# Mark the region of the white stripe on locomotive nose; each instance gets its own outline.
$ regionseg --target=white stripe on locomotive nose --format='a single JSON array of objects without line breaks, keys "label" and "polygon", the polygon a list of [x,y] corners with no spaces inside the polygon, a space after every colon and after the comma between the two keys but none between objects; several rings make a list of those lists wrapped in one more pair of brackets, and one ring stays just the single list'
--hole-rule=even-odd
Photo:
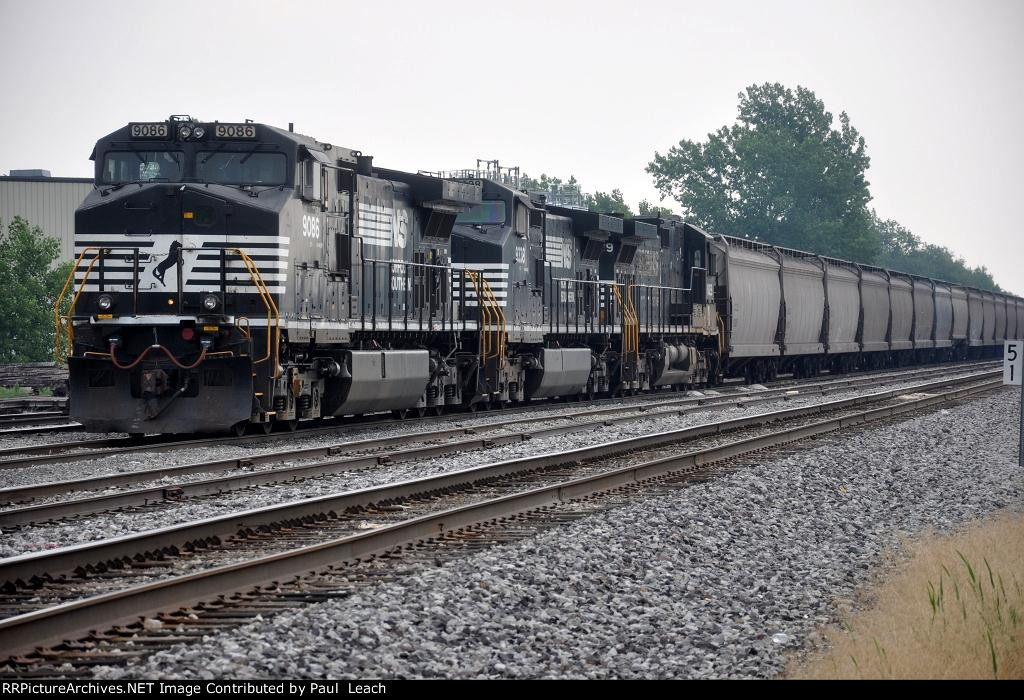
[{"label": "white stripe on locomotive nose", "polygon": [[[220,272],[192,272],[186,278],[186,284],[196,280],[203,280],[216,281],[220,279]],[[260,276],[265,282],[274,281],[285,281],[287,278],[287,272],[261,272]],[[228,281],[242,281],[251,279],[251,277],[247,272],[233,271],[226,274]]]}]

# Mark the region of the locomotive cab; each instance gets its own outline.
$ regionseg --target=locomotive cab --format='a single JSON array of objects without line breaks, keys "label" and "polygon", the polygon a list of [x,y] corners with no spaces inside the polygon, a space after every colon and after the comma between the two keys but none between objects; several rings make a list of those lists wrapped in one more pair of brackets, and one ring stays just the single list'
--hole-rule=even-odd
[{"label": "locomotive cab", "polygon": [[271,393],[268,384],[277,376],[280,351],[279,312],[285,292],[290,237],[281,234],[292,201],[299,145],[271,127],[251,124],[206,123],[175,116],[166,122],[131,124],[98,141],[93,153],[96,187],[76,212],[74,302],[61,331],[70,349],[72,416],[92,429],[137,432],[188,432],[226,428],[272,410],[258,399]]}]

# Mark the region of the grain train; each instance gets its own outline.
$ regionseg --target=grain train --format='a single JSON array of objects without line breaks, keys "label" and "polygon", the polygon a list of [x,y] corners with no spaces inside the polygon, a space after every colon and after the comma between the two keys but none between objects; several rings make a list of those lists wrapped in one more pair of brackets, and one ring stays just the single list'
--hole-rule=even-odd
[{"label": "grain train", "polygon": [[1018,298],[706,232],[675,217],[623,217],[558,204],[499,173],[408,173],[374,166],[371,156],[266,124],[206,122],[177,114],[165,121],[131,123],[98,140],[94,150],[95,186],[75,214],[75,267],[55,308],[58,356],[69,362],[72,417],[94,431],[173,433],[291,429],[308,420],[391,411],[400,417],[524,402],[712,385],[732,376],[758,382],[788,371],[800,376],[990,355],[1004,338],[1020,338],[1024,329],[1024,301]]}]

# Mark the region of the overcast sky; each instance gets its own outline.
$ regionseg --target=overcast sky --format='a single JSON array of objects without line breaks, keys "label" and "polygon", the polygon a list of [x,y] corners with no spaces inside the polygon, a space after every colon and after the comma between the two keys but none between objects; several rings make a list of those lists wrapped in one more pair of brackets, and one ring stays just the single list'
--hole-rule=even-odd
[{"label": "overcast sky", "polygon": [[408,170],[469,168],[479,156],[521,166],[530,174],[576,175],[587,191],[621,188],[630,204],[658,197],[644,168],[654,154],[685,138],[696,139],[736,119],[737,94],[747,85],[769,81],[812,88],[834,114],[845,110],[868,143],[872,204],[883,218],[895,218],[927,241],[948,246],[974,265],[985,264],[1004,288],[1024,295],[1020,178],[1024,154],[1020,123],[1024,101],[1024,3],[1020,0],[838,0],[723,2],[655,1],[377,2],[106,2],[0,1],[0,92],[3,96],[0,174],[14,168],[45,168],[60,176],[92,176],[89,154],[95,139],[131,121],[164,119],[174,112],[225,122],[245,118],[280,125],[373,155],[377,164]]}]

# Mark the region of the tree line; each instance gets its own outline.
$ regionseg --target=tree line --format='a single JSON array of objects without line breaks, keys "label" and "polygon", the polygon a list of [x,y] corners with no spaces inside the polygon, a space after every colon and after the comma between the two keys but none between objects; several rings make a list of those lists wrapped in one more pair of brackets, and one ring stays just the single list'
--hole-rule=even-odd
[{"label": "tree line", "polygon": [[[794,90],[777,83],[750,86],[740,95],[736,122],[711,132],[704,141],[682,140],[663,154],[657,152],[646,168],[661,196],[678,202],[683,218],[710,232],[755,239],[761,242],[1001,292],[985,266],[972,267],[948,248],[927,243],[896,221],[884,219],[868,206],[872,199],[866,174],[870,164],[865,141],[843,111],[837,121],[813,91],[799,86]],[[634,215],[620,189],[583,196],[583,205],[593,211]],[[545,191],[567,184],[579,186],[574,176],[567,180],[543,175],[536,179],[525,177],[527,188]],[[645,200],[639,203],[637,214],[670,213],[668,209]]]}]

